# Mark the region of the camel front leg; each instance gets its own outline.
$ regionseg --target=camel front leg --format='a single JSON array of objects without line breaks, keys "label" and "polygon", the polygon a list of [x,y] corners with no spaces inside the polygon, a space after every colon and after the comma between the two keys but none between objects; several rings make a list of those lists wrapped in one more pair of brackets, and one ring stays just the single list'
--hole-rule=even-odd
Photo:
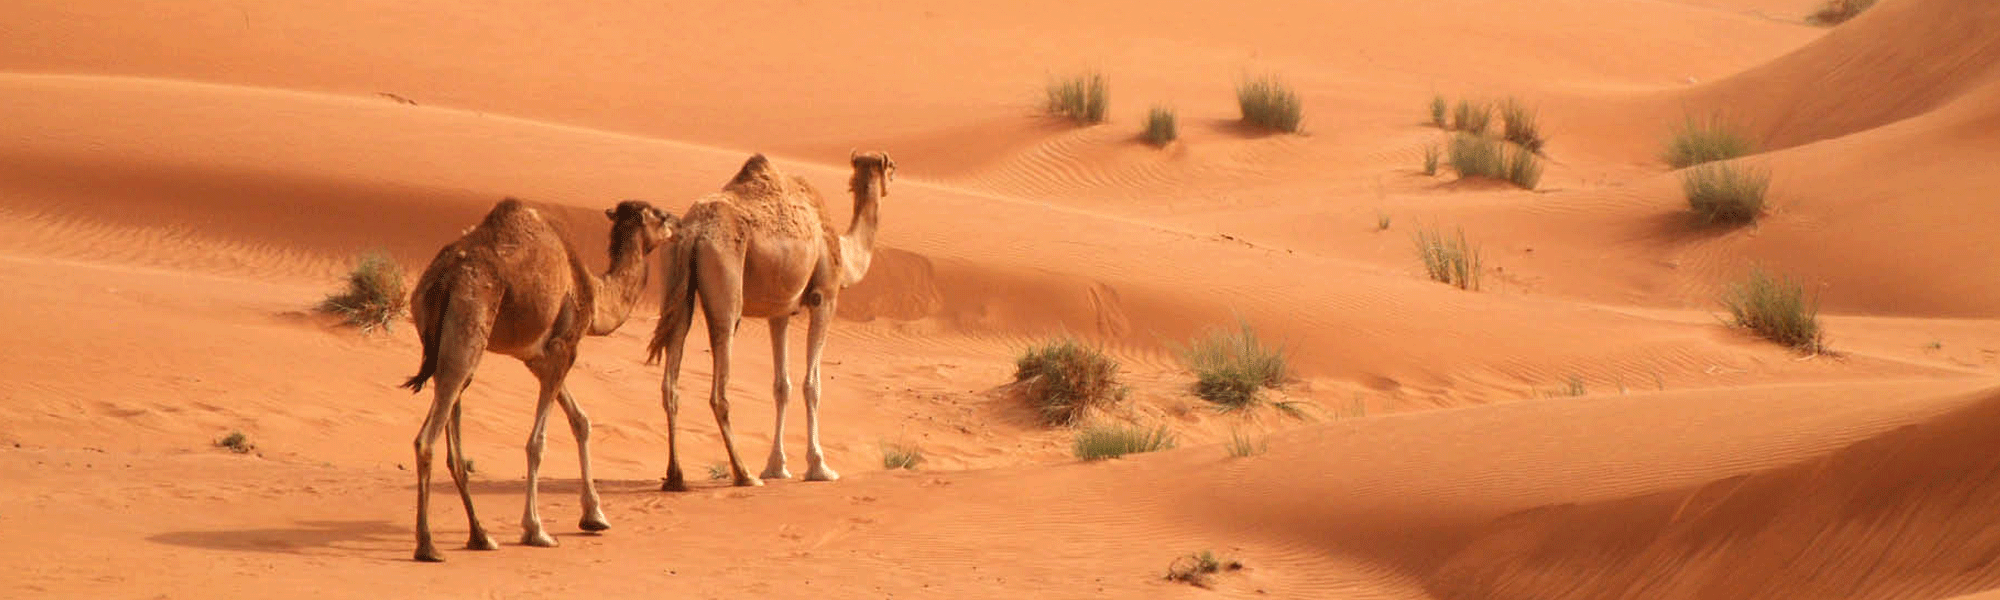
[{"label": "camel front leg", "polygon": [[523,529],[521,544],[542,547],[553,547],[558,544],[545,530],[538,513],[538,474],[545,444],[545,428],[547,419],[561,385],[561,376],[537,374],[542,380],[534,421],[526,447],[528,467],[527,474],[526,501],[521,525]]},{"label": "camel front leg", "polygon": [[596,532],[611,528],[601,510],[599,497],[592,475],[588,441],[591,427],[590,420],[567,389],[566,384],[560,388],[558,399],[569,421],[579,456],[582,485],[582,496],[583,514],[578,527],[585,531]]},{"label": "camel front leg", "polygon": [[839,474],[827,465],[821,443],[819,420],[821,394],[821,371],[822,355],[834,314],[835,299],[829,297],[813,308],[808,331],[807,348],[807,368],[803,385],[806,407],[808,469],[805,479],[809,481],[833,481],[839,479]]},{"label": "camel front leg", "polygon": [[790,388],[788,365],[787,333],[789,316],[779,316],[768,320],[773,349],[775,425],[773,431],[772,446],[765,470],[761,476],[766,479],[787,479],[792,476],[787,467],[783,443]]}]

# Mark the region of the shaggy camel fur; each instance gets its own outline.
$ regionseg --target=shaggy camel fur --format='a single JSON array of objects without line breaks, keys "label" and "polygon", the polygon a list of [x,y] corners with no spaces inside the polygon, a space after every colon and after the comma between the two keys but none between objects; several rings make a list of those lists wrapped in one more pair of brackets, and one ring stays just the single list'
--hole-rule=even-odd
[{"label": "shaggy camel fur", "polygon": [[760,478],[750,476],[738,456],[729,425],[727,390],[732,340],[742,316],[768,319],[774,357],[776,426],[763,478],[790,478],[783,446],[785,418],[790,388],[786,342],[788,319],[802,311],[809,311],[806,372],[803,382],[806,409],[808,480],[832,481],[839,475],[826,464],[819,437],[820,360],[840,290],[862,280],[871,262],[880,201],[896,166],[886,153],[852,153],[850,188],[854,204],[852,221],[845,235],[834,233],[820,196],[803,178],[782,174],[761,154],[751,157],[721,191],[698,200],[684,216],[670,252],[662,266],[665,290],[661,317],[649,347],[649,362],[667,357],[661,392],[669,426],[669,467],[663,490],[686,490],[677,452],[677,379],[696,298],[702,302],[715,367],[710,400],[728,455],[736,486],[762,485]]},{"label": "shaggy camel fur", "polygon": [[557,545],[544,528],[537,511],[538,475],[544,444],[544,428],[552,403],[560,402],[575,438],[581,466],[583,516],[579,526],[588,532],[609,529],[592,479],[588,446],[589,420],[564,385],[583,335],[607,335],[622,325],[644,288],[648,274],[647,258],[655,248],[671,239],[674,217],[641,201],[626,201],[605,212],[611,220],[611,269],[601,278],[589,274],[564,231],[551,224],[540,212],[511,197],[498,203],[479,224],[437,254],[414,289],[411,305],[424,353],[420,371],[403,386],[418,393],[435,376],[434,399],[415,444],[418,491],[416,560],[434,562],[443,560],[433,544],[427,519],[433,446],[441,429],[448,432],[448,467],[461,496],[470,526],[469,549],[490,550],[498,548],[477,520],[468,491],[460,428],[461,397],[485,351],[505,354],[523,361],[540,381],[539,403],[527,447],[528,475],[522,544],[547,547]]}]

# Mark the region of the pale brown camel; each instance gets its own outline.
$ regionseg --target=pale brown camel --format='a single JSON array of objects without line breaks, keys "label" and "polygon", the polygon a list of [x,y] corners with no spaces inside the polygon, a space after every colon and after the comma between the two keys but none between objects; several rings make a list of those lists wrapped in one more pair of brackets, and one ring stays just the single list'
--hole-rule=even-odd
[{"label": "pale brown camel", "polygon": [[482,222],[440,250],[412,292],[412,311],[424,351],[420,371],[403,385],[417,393],[435,376],[434,399],[415,444],[418,491],[416,560],[434,562],[444,559],[433,545],[427,516],[433,446],[441,429],[448,432],[448,467],[461,496],[470,526],[469,549],[492,550],[498,548],[477,520],[468,491],[460,428],[461,397],[485,351],[521,359],[540,381],[539,400],[527,448],[528,476],[522,544],[547,547],[557,544],[544,528],[537,511],[538,475],[544,444],[544,429],[551,405],[559,400],[575,438],[581,466],[583,516],[579,528],[590,532],[608,529],[591,473],[588,445],[589,420],[564,385],[583,335],[608,335],[624,322],[644,289],[648,273],[647,259],[654,249],[671,239],[674,217],[644,202],[628,200],[605,212],[611,220],[610,269],[600,278],[589,273],[564,231],[551,224],[540,212],[511,197],[495,205]]},{"label": "pale brown camel", "polygon": [[835,234],[820,195],[802,178],[782,174],[761,154],[752,156],[722,190],[698,200],[682,218],[678,235],[662,266],[665,290],[661,316],[649,347],[649,362],[667,357],[661,392],[669,426],[669,467],[663,490],[686,490],[677,452],[677,380],[696,297],[703,307],[714,363],[711,403],[729,458],[735,485],[762,485],[760,478],[750,476],[738,456],[730,429],[726,392],[733,336],[742,316],[768,319],[774,356],[776,424],[764,478],[789,478],[783,444],[789,385],[786,333],[790,317],[809,310],[806,372],[803,383],[806,406],[808,480],[831,481],[839,477],[826,463],[819,435],[820,367],[822,354],[840,290],[862,280],[871,262],[880,201],[896,166],[886,153],[852,153],[850,187],[854,204],[852,221],[846,234]]}]

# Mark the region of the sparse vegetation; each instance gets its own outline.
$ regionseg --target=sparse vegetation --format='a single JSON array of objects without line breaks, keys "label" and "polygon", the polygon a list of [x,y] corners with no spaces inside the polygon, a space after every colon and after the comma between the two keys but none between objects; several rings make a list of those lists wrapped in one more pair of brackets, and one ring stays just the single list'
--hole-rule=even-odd
[{"label": "sparse vegetation", "polygon": [[379,328],[386,330],[408,313],[408,295],[403,270],[385,252],[373,251],[361,255],[348,275],[346,288],[340,292],[328,295],[318,306],[319,311],[341,316],[346,324],[360,327],[364,333]]},{"label": "sparse vegetation", "polygon": [[1212,551],[1205,550],[1176,558],[1170,565],[1166,580],[1187,583],[1198,587],[1207,588],[1211,585],[1213,575],[1225,570],[1232,571],[1243,569],[1242,563],[1236,560],[1219,558]]},{"label": "sparse vegetation", "polygon": [[709,480],[714,481],[727,479],[731,478],[730,468],[727,464],[718,462],[707,465],[707,472]]},{"label": "sparse vegetation", "polygon": [[1731,313],[1733,325],[1748,329],[1768,339],[1802,351],[1817,352],[1824,349],[1822,333],[1817,320],[1818,300],[1806,294],[1803,284],[1795,279],[1775,276],[1757,267],[1742,281],[1730,285],[1720,301]]},{"label": "sparse vegetation", "polygon": [[1237,97],[1243,121],[1256,126],[1281,132],[1294,133],[1299,131],[1302,120],[1302,100],[1291,88],[1274,76],[1267,76],[1262,78],[1246,80],[1238,84]]},{"label": "sparse vegetation", "polygon": [[1495,140],[1474,135],[1457,135],[1452,140],[1449,159],[1452,167],[1460,178],[1472,177],[1505,178],[1507,164],[1502,145]]},{"label": "sparse vegetation", "polygon": [[1167,426],[1163,425],[1153,428],[1146,428],[1129,425],[1096,425],[1077,432],[1074,442],[1074,455],[1081,460],[1095,460],[1120,457],[1127,454],[1151,452],[1176,447],[1175,436]]},{"label": "sparse vegetation", "polygon": [[215,441],[214,445],[240,454],[252,452],[255,448],[254,444],[250,442],[245,434],[240,431],[231,431],[230,433]]},{"label": "sparse vegetation", "polygon": [[1145,126],[1145,137],[1150,144],[1163,147],[1177,139],[1178,133],[1176,112],[1171,107],[1157,106],[1150,109]]},{"label": "sparse vegetation", "polygon": [[1818,25],[1827,26],[1837,25],[1846,22],[1874,5],[1877,0],[1829,0],[1817,11],[1808,17],[1808,22]]},{"label": "sparse vegetation", "polygon": [[1476,136],[1483,135],[1489,126],[1492,116],[1492,107],[1484,101],[1473,101],[1461,99],[1454,107],[1452,129]]},{"label": "sparse vegetation", "polygon": [[1530,152],[1539,153],[1546,141],[1539,130],[1536,121],[1536,113],[1515,98],[1510,98],[1500,104],[1500,111],[1503,121],[1503,138]]},{"label": "sparse vegetation", "polygon": [[1693,212],[1706,223],[1740,224],[1756,220],[1762,212],[1770,178],[1768,172],[1728,163],[1700,165],[1682,172],[1684,193]]},{"label": "sparse vegetation", "polygon": [[1418,231],[1415,238],[1417,250],[1430,279],[1470,291],[1480,290],[1481,260],[1479,249],[1469,244],[1461,227],[1453,236],[1448,236],[1438,230]]},{"label": "sparse vegetation", "polygon": [[1384,231],[1390,228],[1392,223],[1392,218],[1388,213],[1384,212],[1378,211],[1376,217],[1376,231]]},{"label": "sparse vegetation", "polygon": [[1434,144],[1425,147],[1424,151],[1423,168],[1422,173],[1427,176],[1432,176],[1436,175],[1441,152],[1440,148]]},{"label": "sparse vegetation", "polygon": [[470,474],[475,472],[475,460],[470,458],[466,458],[463,461],[466,473]]},{"label": "sparse vegetation", "polygon": [[1227,447],[1230,456],[1240,458],[1261,454],[1267,450],[1268,446],[1267,442],[1261,439],[1256,439],[1240,431],[1232,431],[1230,441]]},{"label": "sparse vegetation", "polygon": [[885,443],[881,446],[883,465],[884,470],[894,470],[898,469],[915,470],[924,460],[923,450],[914,444],[900,443]]},{"label": "sparse vegetation", "polygon": [[1016,382],[1025,383],[1028,400],[1039,410],[1044,422],[1053,425],[1069,425],[1080,421],[1091,412],[1121,402],[1130,390],[1119,381],[1119,363],[1099,350],[1071,338],[1063,338],[1031,348],[1016,360]]},{"label": "sparse vegetation", "polygon": [[[1288,376],[1289,368],[1287,356],[1282,348],[1267,345],[1248,322],[1239,320],[1236,328],[1217,327],[1209,329],[1179,351],[1185,365],[1197,375],[1196,394],[1225,411],[1247,410],[1263,403],[1258,393],[1261,388],[1274,388],[1282,384]],[[1294,416],[1300,416],[1298,404],[1291,402],[1277,402],[1272,405]]]},{"label": "sparse vegetation", "polygon": [[1431,123],[1435,126],[1441,129],[1446,129],[1448,125],[1447,118],[1447,100],[1441,95],[1434,95],[1430,105],[1430,113]]},{"label": "sparse vegetation", "polygon": [[1730,159],[1751,154],[1755,148],[1748,138],[1722,119],[1713,117],[1706,120],[1698,120],[1690,116],[1671,133],[1661,159],[1676,170],[1699,164]]},{"label": "sparse vegetation", "polygon": [[1047,87],[1045,108],[1049,113],[1069,118],[1083,124],[1092,124],[1104,122],[1108,108],[1108,80],[1101,72],[1090,71],[1067,78],[1054,80]]},{"label": "sparse vegetation", "polygon": [[1485,137],[1469,135],[1459,135],[1452,141],[1450,161],[1460,177],[1482,177],[1507,181],[1525,189],[1533,189],[1538,185],[1542,170],[1539,158],[1526,149],[1517,148],[1511,149],[1501,141]]},{"label": "sparse vegetation", "polygon": [[1588,394],[1586,384],[1580,376],[1572,374],[1567,378],[1563,392],[1566,396],[1575,397],[1584,396]]}]

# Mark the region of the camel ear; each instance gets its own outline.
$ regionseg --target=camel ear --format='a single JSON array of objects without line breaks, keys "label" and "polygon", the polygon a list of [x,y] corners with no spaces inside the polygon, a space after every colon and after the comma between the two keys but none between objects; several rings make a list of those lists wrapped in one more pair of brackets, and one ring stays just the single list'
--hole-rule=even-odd
[{"label": "camel ear", "polygon": [[616,210],[614,209],[606,209],[604,212],[608,219],[616,221],[617,217]]}]

